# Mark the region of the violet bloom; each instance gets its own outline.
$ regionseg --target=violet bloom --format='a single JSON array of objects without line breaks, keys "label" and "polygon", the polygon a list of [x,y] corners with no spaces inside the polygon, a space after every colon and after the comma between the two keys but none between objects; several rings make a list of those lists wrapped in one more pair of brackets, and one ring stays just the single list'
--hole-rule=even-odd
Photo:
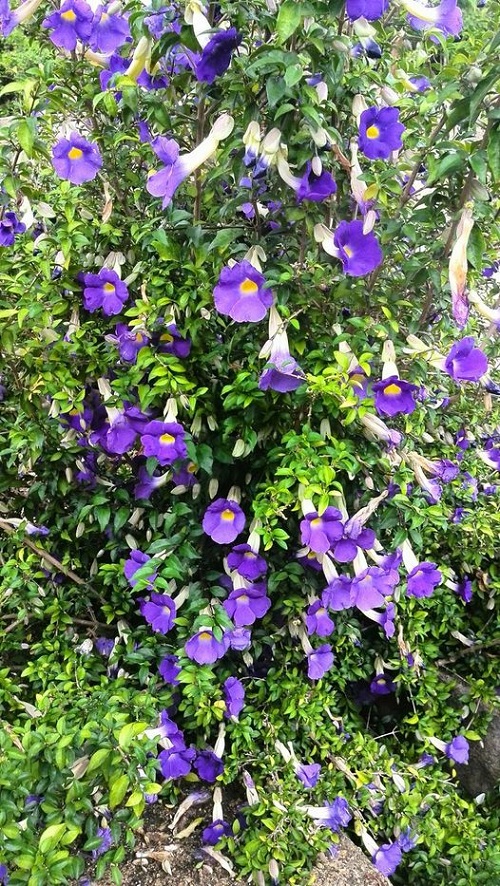
[{"label": "violet bloom", "polygon": [[221,498],[211,503],[205,512],[202,525],[204,532],[212,538],[212,540],[219,544],[231,544],[243,530],[245,526],[246,518],[240,506],[234,501]]},{"label": "violet bloom", "polygon": [[92,30],[93,11],[86,0],[64,0],[60,8],[44,19],[41,26],[51,30],[49,36],[52,43],[58,47],[71,51],[76,48],[77,40],[88,43]]},{"label": "violet bloom", "polygon": [[173,626],[176,613],[176,607],[174,602],[170,596],[155,593],[151,593],[151,598],[149,602],[141,602],[140,607],[141,613],[145,619],[152,627],[154,631],[164,634],[168,633]]},{"label": "violet bloom", "polygon": [[372,861],[377,870],[381,873],[387,876],[391,876],[395,871],[402,859],[402,852],[397,842],[384,844],[383,843],[372,857]]},{"label": "violet bloom", "polygon": [[196,759],[194,763],[194,767],[201,779],[211,783],[215,782],[218,776],[224,772],[224,763],[211,749],[205,749],[198,752]]},{"label": "violet bloom", "polygon": [[295,773],[300,782],[307,788],[314,788],[318,781],[321,770],[321,764],[299,764],[296,766]]},{"label": "violet bloom", "polygon": [[245,651],[251,646],[251,633],[250,629],[243,627],[239,627],[229,631],[225,634],[230,648],[236,651]]},{"label": "violet bloom", "polygon": [[242,682],[235,677],[231,676],[225,680],[223,684],[226,708],[224,714],[225,718],[237,720],[241,711],[244,706],[245,691]]},{"label": "violet bloom", "polygon": [[161,771],[165,779],[176,779],[187,775],[191,772],[192,762],[196,755],[196,751],[192,748],[187,748],[182,746],[178,747],[175,745],[171,748],[161,751],[158,757]]},{"label": "violet bloom", "polygon": [[116,455],[122,455],[133,448],[137,434],[135,429],[131,424],[125,414],[117,412],[110,424],[106,424],[97,432],[92,434],[90,439],[93,444],[99,443],[104,450],[109,454]]},{"label": "violet bloom", "polygon": [[236,627],[246,627],[253,624],[257,618],[262,618],[268,611],[271,605],[271,601],[265,594],[265,586],[261,583],[257,583],[251,587],[234,589],[229,595],[228,599],[224,601],[223,605],[228,615],[232,620]]},{"label": "violet bloom", "polygon": [[354,605],[362,611],[380,608],[385,605],[385,597],[390,596],[393,592],[399,580],[399,575],[396,569],[389,569],[377,566],[373,566],[366,569],[352,579],[351,586],[351,605]]},{"label": "violet bloom", "polygon": [[329,828],[337,834],[341,829],[348,826],[352,818],[349,805],[345,798],[339,796],[332,802],[327,802],[321,807],[311,807],[309,814],[314,818],[318,825]]},{"label": "violet bloom", "polygon": [[345,575],[340,575],[331,582],[323,592],[322,597],[322,602],[326,607],[335,611],[341,611],[348,608],[352,605],[351,600],[352,579]]},{"label": "violet bloom", "polygon": [[107,340],[117,344],[121,359],[126,362],[135,363],[137,359],[137,354],[141,349],[149,344],[149,338],[145,333],[138,330],[131,329],[127,324],[117,324],[115,330],[115,336],[107,336]]},{"label": "violet bloom", "polygon": [[104,637],[100,637],[95,639],[95,647],[99,654],[105,657],[109,658],[114,648],[115,644],[115,640],[108,638]]},{"label": "violet bloom", "polygon": [[170,465],[178,459],[185,458],[187,454],[184,428],[178,422],[165,422],[153,420],[146,425],[141,435],[141,441],[145,457],[155,457],[161,466]]},{"label": "violet bloom", "polygon": [[431,596],[435,589],[440,583],[442,579],[442,575],[440,571],[433,562],[422,562],[413,568],[408,576],[407,583],[407,595],[419,598]]},{"label": "violet bloom", "polygon": [[172,482],[174,486],[184,486],[187,488],[194,486],[197,482],[196,471],[198,466],[192,462],[188,462],[182,466],[172,474]]},{"label": "violet bloom", "polygon": [[91,49],[97,52],[101,52],[108,55],[114,52],[126,42],[130,37],[130,30],[126,18],[116,13],[109,13],[104,5],[98,5],[95,11],[92,23],[92,28],[89,40],[89,44]]},{"label": "violet bloom", "polygon": [[383,259],[383,254],[379,242],[373,232],[363,234],[363,221],[355,220],[350,222],[342,221],[335,230],[333,237],[338,256],[342,263],[344,273],[353,276],[364,276],[370,273],[380,265]]},{"label": "violet bloom", "polygon": [[202,833],[202,842],[206,845],[215,846],[224,836],[228,836],[232,834],[232,828],[225,820],[218,819],[204,829]]},{"label": "violet bloom", "polygon": [[265,278],[248,260],[244,260],[231,267],[224,267],[221,272],[218,283],[213,292],[214,301],[216,309],[219,313],[230,316],[235,322],[258,322],[264,318],[268,309],[273,303],[273,294],[267,287]]},{"label": "violet bloom", "polygon": [[436,6],[431,6],[425,5],[417,0],[400,0],[403,6],[409,14],[408,19],[409,23],[417,30],[427,30],[430,28],[434,28],[440,31],[446,36],[458,36],[462,30],[463,22],[462,13],[457,4],[457,0],[443,0]]},{"label": "violet bloom", "polygon": [[411,834],[411,828],[407,827],[400,835],[397,840],[398,845],[403,853],[410,851],[416,846],[417,840],[417,835]]},{"label": "violet bloom", "polygon": [[488,362],[486,357],[481,349],[475,347],[475,340],[473,336],[467,336],[453,345],[444,361],[444,369],[447,374],[456,381],[470,381],[477,382],[488,370]]},{"label": "violet bloom", "polygon": [[191,348],[191,340],[183,337],[178,331],[176,324],[172,323],[167,325],[164,331],[160,332],[155,340],[159,352],[172,354],[180,359],[188,358]]},{"label": "violet bloom", "polygon": [[165,477],[162,475],[160,476],[150,475],[146,467],[145,466],[141,466],[138,471],[137,482],[134,487],[133,493],[134,499],[138,500],[140,499],[149,500],[154,490],[164,485],[165,481]]},{"label": "violet bloom", "polygon": [[212,84],[216,78],[224,73],[228,68],[230,64],[233,51],[240,45],[242,38],[237,29],[233,27],[226,30],[221,30],[214,34],[203,49],[201,55],[195,63],[195,73],[197,80]]},{"label": "violet bloom", "polygon": [[387,638],[393,637],[395,633],[395,626],[394,621],[396,612],[394,604],[391,601],[381,613],[371,609],[364,609],[363,614],[367,617],[376,622],[382,627]]},{"label": "violet bloom", "polygon": [[96,836],[100,838],[101,841],[98,847],[92,850],[92,857],[94,861],[99,857],[108,851],[113,843],[113,838],[111,830],[107,827],[101,828],[101,827],[97,829]]},{"label": "violet bloom", "polygon": [[290,354],[286,332],[276,333],[272,341],[269,359],[259,379],[259,389],[264,390],[272,389],[280,393],[291,392],[303,384],[305,377],[298,363]]},{"label": "violet bloom", "polygon": [[450,742],[446,744],[445,751],[446,756],[452,761],[462,765],[468,764],[469,760],[469,744],[463,735],[456,735]]},{"label": "violet bloom", "polygon": [[70,133],[69,139],[62,138],[52,147],[52,165],[59,178],[69,181],[73,184],[80,185],[94,179],[102,166],[102,158],[98,146],[74,131]]},{"label": "violet bloom", "polygon": [[199,631],[187,641],[184,648],[187,656],[199,664],[211,664],[224,656],[229,646],[229,639],[225,633],[219,641],[210,628],[204,628]]},{"label": "violet bloom", "polygon": [[472,584],[472,580],[464,579],[458,583],[456,588],[453,588],[458,595],[465,603],[469,603],[472,599],[473,595]]},{"label": "violet bloom", "polygon": [[164,657],[161,661],[158,667],[158,671],[165,683],[174,686],[179,685],[178,675],[180,674],[182,669],[179,665],[179,658],[175,655],[171,654]]},{"label": "violet bloom", "polygon": [[300,522],[301,538],[302,544],[306,545],[313,551],[320,554],[325,553],[329,550],[333,543],[339,540],[343,534],[342,514],[338,509],[328,506],[320,517],[317,512],[311,512],[305,515],[303,520]]},{"label": "violet bloom", "polygon": [[316,680],[321,679],[328,670],[332,667],[334,661],[334,657],[330,644],[325,644],[307,653],[308,669],[308,677],[312,680]]},{"label": "violet bloom", "polygon": [[385,12],[389,4],[389,0],[347,0],[346,7],[346,11],[348,18],[352,21],[361,18],[371,21],[379,19]]},{"label": "violet bloom", "polygon": [[257,553],[253,551],[249,544],[241,544],[235,546],[227,556],[227,561],[229,569],[237,571],[239,575],[249,581],[254,581],[258,579],[267,572],[267,564],[264,558]]},{"label": "violet bloom", "polygon": [[478,454],[482,461],[490,467],[497,471],[500,471],[500,447],[494,445],[491,439],[487,441],[483,450],[478,450]]},{"label": "violet bloom", "polygon": [[327,637],[334,631],[335,625],[333,621],[329,616],[325,607],[321,601],[317,600],[308,607],[306,615],[306,626],[309,636],[316,634],[322,637]]},{"label": "violet bloom", "polygon": [[[133,550],[124,565],[124,574],[132,588],[137,584],[138,579],[134,578],[136,572],[140,569],[151,559],[150,556],[138,550]],[[156,572],[154,571],[144,579],[148,582],[148,586],[151,586],[156,577]]]},{"label": "violet bloom", "polygon": [[26,232],[26,226],[18,220],[16,214],[13,212],[6,212],[0,220],[0,246],[5,247],[12,246],[15,241],[15,234]]},{"label": "violet bloom", "polygon": [[8,886],[9,882],[9,878],[7,866],[3,864],[0,864],[0,884],[2,884],[2,886]]},{"label": "violet bloom", "polygon": [[304,173],[300,179],[296,191],[298,201],[302,201],[307,200],[311,202],[321,202],[334,194],[337,190],[337,186],[330,172],[323,170],[318,176],[313,172],[311,162],[308,161]]},{"label": "violet bloom", "polygon": [[427,77],[423,76],[415,76],[409,78],[409,83],[411,83],[414,91],[420,93],[424,92],[431,88],[431,82]]},{"label": "violet bloom", "polygon": [[363,526],[359,522],[356,518],[351,518],[345,524],[343,528],[343,534],[341,538],[332,545],[332,557],[339,562],[344,563],[352,562],[355,558],[359,548],[366,550],[373,548],[376,538],[374,531]]},{"label": "violet bloom", "polygon": [[392,694],[396,689],[396,684],[382,673],[377,675],[370,683],[370,691],[372,695],[381,696]]},{"label": "violet bloom", "polygon": [[101,309],[105,316],[110,316],[120,313],[129,296],[128,288],[115,271],[103,267],[98,274],[88,273],[80,274],[79,278],[83,285],[83,295],[84,307],[91,312]]},{"label": "violet bloom", "polygon": [[398,150],[402,147],[402,134],[405,130],[404,125],[399,122],[399,109],[392,107],[378,108],[374,106],[363,111],[360,118],[358,143],[361,151],[370,159],[388,159],[393,151]]},{"label": "violet bloom", "polygon": [[418,386],[402,380],[396,376],[392,376],[373,384],[372,389],[375,394],[375,408],[381,415],[394,416],[400,414],[410,414],[416,409],[416,404],[414,399],[415,395],[418,390]]}]

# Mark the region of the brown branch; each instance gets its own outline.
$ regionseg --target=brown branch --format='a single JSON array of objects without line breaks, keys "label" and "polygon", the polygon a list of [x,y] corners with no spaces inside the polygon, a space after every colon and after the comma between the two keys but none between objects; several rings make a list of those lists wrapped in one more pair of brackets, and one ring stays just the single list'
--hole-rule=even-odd
[{"label": "brown branch", "polygon": [[[22,539],[22,544],[36,554],[43,560],[48,563],[75,583],[81,586],[87,585],[87,583],[69,568],[65,566],[56,558],[43,549],[34,544],[31,540],[26,537]],[[8,534],[13,534],[16,530],[7,522],[0,518],[0,529],[2,529]]]},{"label": "brown branch", "polygon": [[459,660],[463,657],[485,650],[491,647],[495,647],[500,645],[500,638],[496,638],[495,640],[480,642],[464,648],[454,655],[446,659],[441,659],[437,661],[437,666],[445,666],[448,664],[453,663]]}]

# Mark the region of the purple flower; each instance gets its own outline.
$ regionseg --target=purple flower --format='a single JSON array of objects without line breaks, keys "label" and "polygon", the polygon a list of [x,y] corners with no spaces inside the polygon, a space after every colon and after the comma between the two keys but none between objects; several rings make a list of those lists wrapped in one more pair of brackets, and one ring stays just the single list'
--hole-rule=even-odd
[{"label": "purple flower", "polygon": [[145,457],[155,457],[161,466],[170,465],[178,459],[185,458],[187,454],[184,428],[179,423],[173,422],[151,421],[145,426],[141,436],[141,441]]},{"label": "purple flower", "polygon": [[349,805],[345,798],[338,796],[332,803],[327,802],[321,807],[315,808],[311,813],[319,825],[330,828],[334,832],[339,832],[341,828],[348,826],[352,818]]},{"label": "purple flower", "polygon": [[202,833],[202,842],[207,845],[214,846],[219,842],[222,837],[230,835],[232,832],[231,826],[224,820],[218,819],[204,829]]},{"label": "purple flower", "polygon": [[392,376],[376,383],[371,387],[375,394],[375,407],[380,414],[384,415],[393,416],[399,414],[411,414],[416,408],[414,397],[418,389],[416,385],[407,382],[400,379],[396,376]]},{"label": "purple flower", "polygon": [[182,747],[183,742],[180,747],[175,745],[171,748],[161,751],[158,757],[161,771],[165,779],[174,779],[182,777],[190,773],[193,759],[196,757],[196,751],[192,748]]},{"label": "purple flower", "polygon": [[257,583],[250,587],[234,589],[229,595],[228,599],[224,601],[223,605],[228,615],[232,620],[236,627],[246,627],[253,624],[257,618],[263,617],[269,609],[271,605],[271,601],[265,594],[265,585],[262,583]]},{"label": "purple flower", "polygon": [[402,852],[406,852],[411,851],[415,847],[417,839],[417,835],[412,835],[410,827],[407,827],[400,835],[397,840],[397,842]]},{"label": "purple flower", "polygon": [[100,309],[106,317],[120,313],[129,296],[128,289],[126,285],[114,270],[102,268],[98,274],[86,273],[79,275],[80,281],[83,285],[83,294],[84,306],[90,313]]},{"label": "purple flower", "polygon": [[339,562],[344,563],[352,562],[355,558],[359,548],[366,550],[372,549],[376,539],[375,534],[371,529],[364,528],[356,518],[352,518],[344,524],[342,537],[332,545],[332,557]]},{"label": "purple flower", "polygon": [[388,0],[347,0],[346,7],[346,11],[347,15],[351,21],[360,18],[364,18],[370,21],[378,19],[384,14],[390,1]]},{"label": "purple flower", "polygon": [[297,362],[290,354],[286,333],[282,332],[275,335],[272,342],[269,360],[262,373],[259,382],[259,389],[264,390],[272,389],[280,393],[291,392],[300,386],[305,380],[303,372]]},{"label": "purple flower", "polygon": [[208,535],[218,544],[231,544],[243,530],[245,525],[246,519],[242,510],[236,501],[219,498],[215,500],[206,510],[203,519],[203,530]]},{"label": "purple flower", "polygon": [[328,670],[332,667],[334,661],[334,657],[330,644],[325,644],[307,653],[308,669],[308,677],[312,680],[316,680],[321,679]]},{"label": "purple flower", "polygon": [[481,349],[475,347],[475,340],[473,336],[467,336],[454,344],[451,348],[444,362],[444,369],[448,375],[456,381],[470,381],[477,382],[488,370],[488,362],[486,357]]},{"label": "purple flower", "polygon": [[300,782],[307,788],[311,788],[315,787],[318,781],[321,770],[321,764],[298,764],[296,768],[295,773]]},{"label": "purple flower", "polygon": [[251,643],[251,632],[248,628],[240,627],[227,632],[225,636],[229,643],[230,648],[236,651],[244,651],[250,647]]},{"label": "purple flower", "polygon": [[462,765],[468,764],[469,760],[469,744],[463,735],[457,735],[445,746],[445,755],[451,760]]},{"label": "purple flower", "polygon": [[417,30],[426,30],[430,28],[435,28],[439,30],[446,36],[458,36],[462,28],[463,22],[461,10],[457,7],[457,0],[443,0],[436,6],[427,6],[417,0],[403,0],[402,4],[409,14],[408,19],[409,23]]},{"label": "purple flower", "polygon": [[224,763],[211,749],[205,749],[198,752],[194,766],[200,778],[210,783],[215,782],[218,776],[224,772]]},{"label": "purple flower", "polygon": [[388,695],[394,692],[397,685],[382,673],[377,675],[370,683],[370,694],[377,696],[381,696]]},{"label": "purple flower", "polygon": [[409,78],[409,82],[413,85],[415,92],[421,93],[426,91],[431,88],[431,83],[427,77],[423,76],[415,76]]},{"label": "purple flower", "polygon": [[9,880],[8,870],[5,864],[0,864],[0,883],[4,886],[8,886]]},{"label": "purple flower", "polygon": [[151,593],[151,598],[149,602],[141,602],[140,607],[141,613],[145,619],[152,627],[155,632],[159,632],[165,634],[169,632],[173,626],[176,613],[175,603],[170,596],[155,593]]},{"label": "purple flower", "polygon": [[235,677],[231,676],[225,680],[223,685],[225,698],[226,708],[224,716],[229,719],[238,719],[240,713],[244,706],[245,691],[242,682]]},{"label": "purple flower", "polygon": [[[94,179],[102,165],[102,158],[98,146],[73,131],[68,139],[62,137],[52,148],[52,165],[59,178],[67,180],[74,184],[80,185]],[[82,2],[87,5],[83,0],[75,0],[75,2]]]},{"label": "purple flower", "polygon": [[92,30],[93,12],[86,0],[65,0],[60,8],[44,19],[41,26],[52,30],[49,36],[52,44],[72,52],[75,48],[79,38],[83,43],[88,43]]},{"label": "purple flower", "polygon": [[180,335],[175,324],[172,323],[166,326],[165,331],[159,333],[155,339],[159,352],[170,353],[181,359],[188,357],[191,349],[191,340],[185,338]]},{"label": "purple flower", "polygon": [[407,585],[407,594],[419,598],[431,596],[435,589],[440,583],[442,579],[442,575],[433,562],[422,562],[413,568],[408,576]]},{"label": "purple flower", "polygon": [[298,201],[307,200],[313,202],[321,202],[335,193],[338,188],[330,172],[323,170],[318,176],[313,172],[311,162],[308,161],[303,175],[299,182],[296,192]]},{"label": "purple flower", "polygon": [[473,595],[472,585],[472,581],[467,579],[463,579],[457,586],[454,590],[458,595],[465,603],[469,603],[472,599]]},{"label": "purple flower", "polygon": [[383,255],[379,242],[373,232],[363,234],[363,223],[360,219],[349,222],[343,221],[339,224],[334,233],[334,244],[338,251],[338,256],[342,262],[344,273],[353,276],[364,276],[370,273],[382,263]]},{"label": "purple flower", "polygon": [[[124,565],[124,574],[132,588],[137,584],[138,579],[134,578],[135,573],[151,559],[150,556],[138,550],[133,550]],[[156,573],[154,570],[146,579],[150,587],[156,577]]]},{"label": "purple flower", "polygon": [[245,259],[231,267],[224,267],[221,272],[218,283],[213,292],[214,301],[216,309],[219,313],[227,315],[237,322],[258,322],[264,318],[268,309],[273,303],[273,293],[266,288],[266,282],[264,276]]},{"label": "purple flower", "polygon": [[372,861],[377,870],[381,873],[387,876],[391,876],[395,871],[402,859],[402,852],[397,842],[384,844],[380,847],[372,857]]},{"label": "purple flower", "polygon": [[329,550],[333,543],[339,540],[343,534],[342,514],[339,510],[333,507],[327,507],[320,517],[317,512],[311,512],[306,514],[300,525],[302,543],[307,546],[313,551],[320,554],[325,553]]},{"label": "purple flower", "polygon": [[329,636],[335,628],[335,624],[329,616],[325,607],[321,601],[317,600],[308,607],[306,615],[306,627],[309,635],[317,634],[318,636],[325,637]]},{"label": "purple flower", "polygon": [[399,109],[392,107],[378,108],[374,106],[363,111],[360,118],[358,143],[361,151],[370,159],[388,159],[392,151],[399,150],[402,146],[401,136],[405,129],[404,125],[399,122]]},{"label": "purple flower", "polygon": [[378,612],[375,610],[363,610],[363,614],[383,627],[384,632],[387,638],[393,637],[395,633],[395,627],[394,623],[395,617],[395,606],[391,601],[382,612]]},{"label": "purple flower", "polygon": [[92,858],[95,860],[108,851],[113,843],[113,837],[111,831],[108,827],[98,828],[95,837],[100,837],[101,841],[100,845],[96,848],[92,850]]},{"label": "purple flower", "polygon": [[111,54],[128,40],[130,36],[130,30],[127,21],[123,16],[116,13],[109,13],[104,5],[98,5],[95,11],[92,23],[92,30],[90,35],[89,44],[92,50],[106,54]]},{"label": "purple flower", "polygon": [[249,544],[241,544],[235,546],[227,556],[227,561],[229,569],[237,571],[239,575],[249,581],[254,581],[258,579],[267,572],[267,564],[264,558],[257,553],[253,551]]},{"label": "purple flower", "polygon": [[26,232],[26,226],[18,220],[16,214],[13,212],[6,212],[0,220],[0,246],[3,247],[12,246],[15,241],[15,234]]},{"label": "purple flower", "polygon": [[115,330],[115,336],[107,336],[108,340],[118,344],[119,351],[121,359],[127,362],[134,363],[136,362],[138,352],[144,347],[149,344],[149,337],[144,333],[140,331],[132,329],[126,324],[117,324]]},{"label": "purple flower", "polygon": [[225,633],[220,640],[217,639],[210,628],[204,628],[199,631],[187,641],[184,648],[187,656],[199,664],[210,664],[221,658],[226,652],[229,646],[229,639]]},{"label": "purple flower", "polygon": [[151,496],[154,490],[164,485],[165,479],[163,475],[161,476],[150,475],[146,467],[141,465],[138,472],[137,483],[135,484],[133,494],[135,499],[143,499],[148,500]]},{"label": "purple flower", "polygon": [[352,580],[350,593],[351,605],[354,605],[362,611],[376,609],[382,607],[385,603],[385,596],[387,589],[384,584],[384,576],[378,573],[384,573],[381,569],[377,572],[378,567],[370,567],[362,572]]},{"label": "purple flower", "polygon": [[483,450],[478,450],[478,454],[483,462],[497,471],[500,471],[500,447],[495,447],[492,439],[487,441]]},{"label": "purple flower", "polygon": [[173,686],[179,685],[178,675],[181,673],[181,668],[178,663],[180,661],[176,655],[171,654],[164,657],[161,661],[158,667],[159,673],[165,682]]},{"label": "purple flower", "polygon": [[194,486],[197,482],[196,471],[198,466],[192,462],[189,462],[185,464],[178,470],[172,474],[172,481],[175,486],[184,486],[188,488]]},{"label": "purple flower", "polygon": [[105,657],[109,657],[114,649],[115,643],[113,639],[102,637],[100,637],[95,640],[95,647],[98,652]]},{"label": "purple flower", "polygon": [[341,611],[351,606],[351,593],[352,579],[345,575],[341,575],[331,582],[324,591],[322,595],[322,600],[323,604],[334,611]]},{"label": "purple flower", "polygon": [[196,78],[200,81],[212,84],[216,78],[224,73],[230,65],[233,51],[240,45],[242,38],[236,29],[233,27],[226,30],[220,30],[212,37],[203,49],[201,55],[195,63],[195,70]]}]

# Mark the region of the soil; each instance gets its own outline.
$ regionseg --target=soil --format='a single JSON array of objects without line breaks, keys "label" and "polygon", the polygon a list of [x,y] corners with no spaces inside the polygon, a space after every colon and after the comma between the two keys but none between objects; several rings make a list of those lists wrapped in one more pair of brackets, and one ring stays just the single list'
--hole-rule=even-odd
[{"label": "soil", "polygon": [[[235,875],[225,870],[223,864],[232,869],[231,861],[215,850],[215,858],[208,855],[201,845],[201,830],[208,825],[211,808],[210,803],[192,808],[172,828],[175,810],[159,802],[147,809],[142,828],[136,832],[136,844],[133,855],[120,866],[123,878],[122,886],[201,886],[244,886],[244,881],[236,879]],[[304,886],[382,886],[390,886],[389,881],[376,870],[364,853],[347,838],[342,835],[338,854],[334,859],[320,858],[312,873],[304,875]],[[108,873],[98,881],[93,878],[93,872],[89,870],[90,886],[113,886]],[[233,811],[228,808],[226,812],[229,821]]]}]

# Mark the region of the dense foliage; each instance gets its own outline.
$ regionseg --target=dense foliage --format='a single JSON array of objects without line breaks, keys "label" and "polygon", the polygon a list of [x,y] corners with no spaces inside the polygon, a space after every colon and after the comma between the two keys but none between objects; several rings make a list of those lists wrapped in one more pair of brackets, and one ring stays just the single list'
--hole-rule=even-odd
[{"label": "dense foliage", "polygon": [[177,799],[188,791],[222,786],[222,811],[216,794],[214,820],[223,818],[226,789],[241,799],[241,816],[204,836],[256,883],[305,884],[317,853],[335,844],[340,827],[365,846],[378,868],[413,886],[496,883],[500,873],[498,788],[472,799],[460,788],[455,767],[487,730],[497,691],[499,506],[498,369],[500,201],[499,6],[446,0],[431,8],[410,0],[257,0],[92,7],[85,0],[27,1],[16,10],[0,2],[2,42],[0,164],[0,448],[0,638],[0,883],[56,886],[81,876],[92,853],[99,873],[111,863],[114,881],[147,802]]}]

